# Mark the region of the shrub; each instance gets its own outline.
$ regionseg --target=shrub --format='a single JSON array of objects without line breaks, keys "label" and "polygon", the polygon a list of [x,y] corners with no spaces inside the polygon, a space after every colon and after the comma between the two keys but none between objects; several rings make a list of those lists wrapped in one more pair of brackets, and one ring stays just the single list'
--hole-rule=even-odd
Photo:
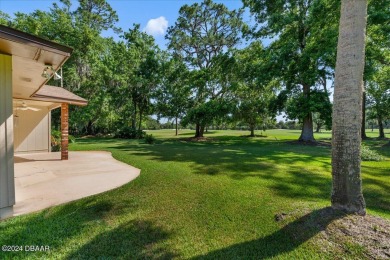
[{"label": "shrub", "polygon": [[148,135],[147,133],[144,138],[146,143],[151,144],[155,143],[156,140],[154,136],[151,134]]},{"label": "shrub", "polygon": [[[53,152],[57,152],[61,150],[61,131],[53,129],[51,131],[51,151]],[[74,136],[70,135],[68,136],[69,142],[70,143],[76,143],[76,139]]]},{"label": "shrub", "polygon": [[116,131],[115,136],[116,138],[131,139],[140,139],[144,138],[146,134],[144,131],[135,129],[131,127],[125,126],[121,128]]},{"label": "shrub", "polygon": [[380,161],[384,160],[383,156],[382,156],[375,151],[372,150],[368,147],[362,144],[361,149],[361,160],[364,161]]}]

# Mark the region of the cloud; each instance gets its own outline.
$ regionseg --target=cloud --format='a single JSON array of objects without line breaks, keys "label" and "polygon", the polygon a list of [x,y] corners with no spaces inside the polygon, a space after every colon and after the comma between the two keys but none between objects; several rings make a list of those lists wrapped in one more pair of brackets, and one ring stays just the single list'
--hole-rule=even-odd
[{"label": "cloud", "polygon": [[168,22],[164,16],[160,16],[160,17],[154,19],[150,19],[147,24],[145,28],[145,32],[151,35],[155,36],[164,35],[168,27]]}]

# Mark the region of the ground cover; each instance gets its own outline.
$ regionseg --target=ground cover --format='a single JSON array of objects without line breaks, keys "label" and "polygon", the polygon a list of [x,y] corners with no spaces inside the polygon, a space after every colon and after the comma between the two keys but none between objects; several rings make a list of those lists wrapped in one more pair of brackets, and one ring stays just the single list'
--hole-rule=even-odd
[{"label": "ground cover", "polygon": [[[151,145],[138,140],[124,140],[105,138],[83,138],[71,145],[71,150],[108,150],[117,159],[141,169],[141,176],[132,182],[118,189],[32,214],[0,222],[0,245],[50,245],[50,252],[0,252],[2,258],[23,258],[54,257],[67,259],[104,257],[111,258],[190,258],[199,259],[266,258],[297,259],[372,258],[372,252],[368,252],[366,247],[345,234],[339,239],[333,239],[337,234],[324,230],[328,226],[347,224],[336,222],[345,217],[341,214],[329,214],[331,182],[330,147],[325,145],[314,146],[291,144],[299,135],[299,131],[287,130],[270,130],[263,133],[266,137],[248,138],[246,131],[209,131],[206,135],[210,141],[187,141],[194,131],[181,131],[178,137],[174,137],[174,130],[147,131],[157,137],[157,142]],[[390,146],[384,146],[388,141],[379,141],[372,138],[365,144],[385,157],[385,162],[362,162],[363,187],[369,214],[390,220]],[[330,132],[315,134],[320,142],[329,142]],[[374,223],[370,228],[376,232],[384,232]],[[375,138],[376,133],[367,133]]]}]

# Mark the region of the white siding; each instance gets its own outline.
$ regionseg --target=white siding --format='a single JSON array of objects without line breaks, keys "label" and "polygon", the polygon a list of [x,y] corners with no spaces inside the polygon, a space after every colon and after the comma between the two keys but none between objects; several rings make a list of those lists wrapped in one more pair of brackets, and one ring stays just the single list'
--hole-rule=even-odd
[{"label": "white siding", "polygon": [[9,207],[15,204],[14,174],[14,159],[13,154],[14,154],[13,131],[13,114],[12,91],[12,56],[0,54],[0,219],[2,215],[2,209]]},{"label": "white siding", "polygon": [[49,152],[49,141],[50,115],[49,111],[47,107],[35,107],[42,109],[38,111],[25,110],[27,111],[18,110],[18,111],[14,113],[18,116],[15,120],[15,127],[14,131],[15,139],[15,152]]}]

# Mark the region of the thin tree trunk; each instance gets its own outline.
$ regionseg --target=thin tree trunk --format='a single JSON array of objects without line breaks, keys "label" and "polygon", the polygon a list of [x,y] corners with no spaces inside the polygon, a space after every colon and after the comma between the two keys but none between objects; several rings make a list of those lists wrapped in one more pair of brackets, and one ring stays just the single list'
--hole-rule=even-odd
[{"label": "thin tree trunk", "polygon": [[380,115],[378,115],[377,121],[378,119],[379,134],[379,138],[384,139],[385,137],[383,122],[382,116]]},{"label": "thin tree trunk", "polygon": [[250,127],[250,132],[251,132],[250,136],[253,137],[255,136],[254,132],[254,128],[255,128],[252,124]]},{"label": "thin tree trunk", "polygon": [[341,209],[350,213],[356,213],[361,215],[365,215],[365,203],[362,192],[361,175],[360,177],[361,167],[360,149],[361,141],[362,103],[363,77],[364,67],[365,35],[367,8],[367,0],[341,0],[341,16],[340,20],[335,79],[332,131],[333,131],[332,144],[332,193],[331,200],[333,208]]},{"label": "thin tree trunk", "polygon": [[199,124],[196,124],[196,129],[195,138],[201,137],[200,136],[200,128]]},{"label": "thin tree trunk", "polygon": [[[299,141],[306,142],[313,142],[315,141],[314,137],[313,128],[313,123],[312,114],[309,110],[308,113],[304,118],[303,121],[303,126],[300,137],[299,136]],[[306,85],[303,85],[303,93],[305,97],[305,98],[309,98],[310,94],[310,86]]]},{"label": "thin tree trunk", "polygon": [[175,120],[176,126],[176,131],[175,135],[178,136],[178,119],[176,116]]},{"label": "thin tree trunk", "polygon": [[321,125],[319,124],[317,124],[316,131],[316,133],[320,133]]},{"label": "thin tree trunk", "polygon": [[136,123],[137,107],[135,102],[134,104],[133,116],[132,121],[132,129],[134,129],[135,131],[136,127]]},{"label": "thin tree trunk", "polygon": [[199,137],[204,137],[205,126],[200,126],[199,133]]},{"label": "thin tree trunk", "polygon": [[366,130],[365,132],[366,116],[366,93],[367,92],[363,91],[362,108],[362,121],[361,134],[361,138],[363,139],[367,139]]},{"label": "thin tree trunk", "polygon": [[138,130],[141,131],[142,121],[142,117],[143,111],[141,110],[138,112],[140,113],[139,118],[139,125]]}]

